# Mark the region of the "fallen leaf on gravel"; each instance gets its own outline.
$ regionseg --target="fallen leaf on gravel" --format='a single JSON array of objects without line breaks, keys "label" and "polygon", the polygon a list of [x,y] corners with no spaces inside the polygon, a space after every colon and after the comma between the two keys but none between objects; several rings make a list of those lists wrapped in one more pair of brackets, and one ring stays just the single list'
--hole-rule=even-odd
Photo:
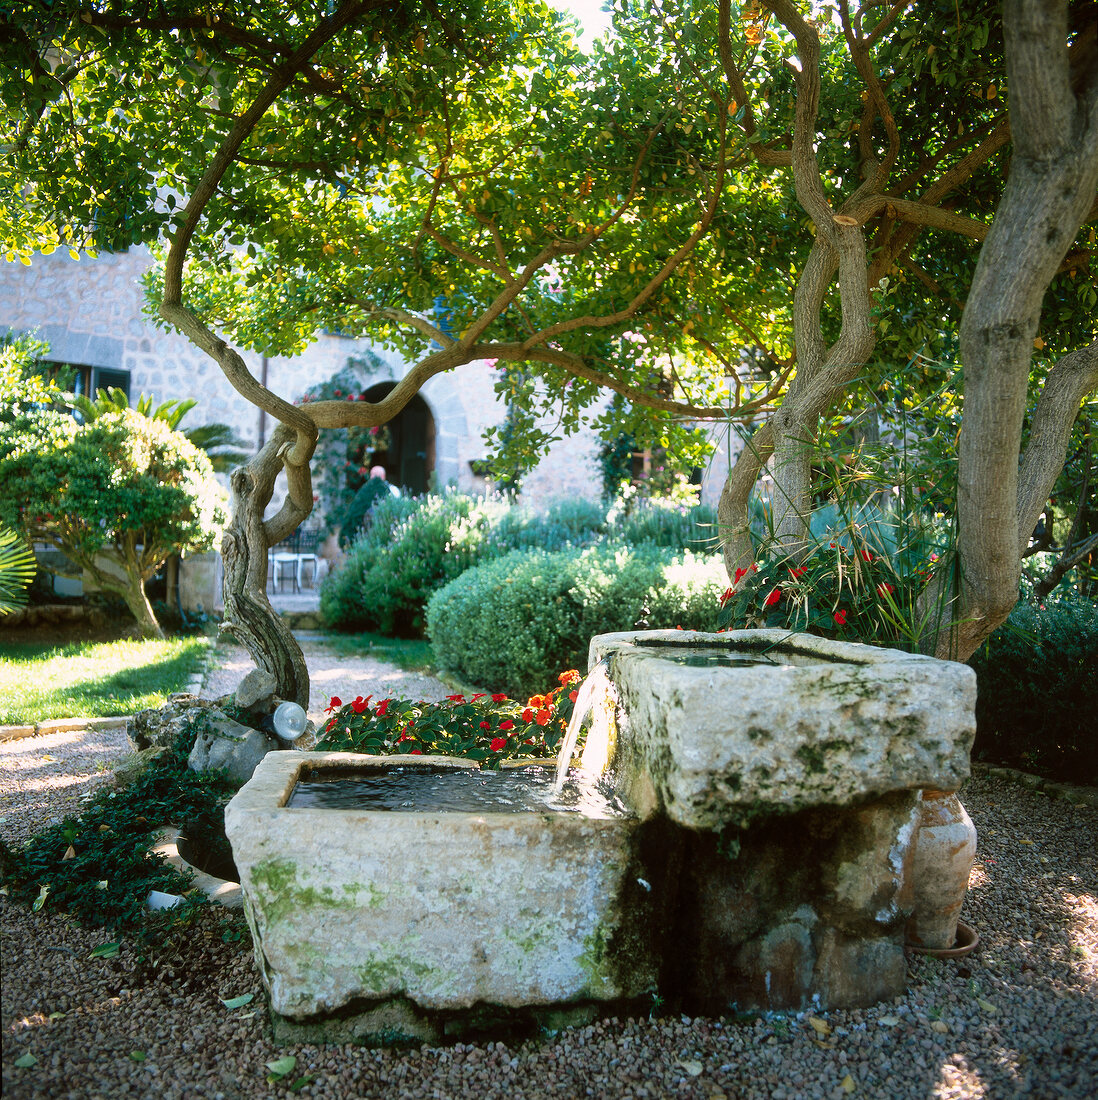
[{"label": "fallen leaf on gravel", "polygon": [[37,912],[41,910],[45,903],[51,888],[47,885],[42,885],[38,896],[32,905],[32,910]]},{"label": "fallen leaf on gravel", "polygon": [[40,758],[42,762],[51,763],[56,762],[56,758],[49,754],[43,754]]},{"label": "fallen leaf on gravel", "polygon": [[1022,844],[1029,845],[1033,845],[1034,841],[1030,839],[1020,838],[1018,842]]},{"label": "fallen leaf on gravel", "polygon": [[134,1050],[129,1053],[129,1058],[137,1063],[141,1063],[145,1061],[147,1056],[144,1051]]},{"label": "fallen leaf on gravel", "polygon": [[74,859],[76,855],[75,848],[71,845],[69,845],[62,857],[62,861]]},{"label": "fallen leaf on gravel", "polygon": [[298,1092],[314,1080],[316,1079],[315,1076],[307,1076],[309,1075],[298,1078],[289,1086],[290,1092]]},{"label": "fallen leaf on gravel", "polygon": [[28,1052],[15,1060],[14,1065],[19,1068],[28,1068],[37,1064],[37,1059],[32,1053]]},{"label": "fallen leaf on gravel", "polygon": [[109,885],[109,880],[99,880],[96,885],[96,889],[103,890],[108,889]]},{"label": "fallen leaf on gravel", "polygon": [[854,1092],[856,1087],[855,1083],[851,1075],[847,1074],[840,1083],[840,1087],[847,1093],[850,1094]]},{"label": "fallen leaf on gravel", "polygon": [[827,1022],[815,1016],[808,1016],[807,1021],[820,1036],[826,1036],[830,1034],[831,1028]]},{"label": "fallen leaf on gravel", "polygon": [[111,832],[110,826],[105,824],[101,824],[98,828],[99,833],[107,833]]},{"label": "fallen leaf on gravel", "polygon": [[936,1032],[944,1034],[949,1033],[949,1027],[944,1021],[938,1020],[930,1022],[930,1028]]},{"label": "fallen leaf on gravel", "polygon": [[65,1012],[58,1011],[54,1011],[49,1014],[48,1019],[52,1021],[63,1018],[67,1015]]},{"label": "fallen leaf on gravel", "polygon": [[977,1003],[982,1010],[988,1013],[996,1013],[998,1010],[996,1006],[990,1002],[982,998],[977,998]]},{"label": "fallen leaf on gravel", "polygon": [[248,993],[229,999],[222,999],[222,1002],[226,1008],[233,1009],[242,1007],[250,1003],[254,998],[254,993]]},{"label": "fallen leaf on gravel", "polygon": [[900,1023],[900,1019],[898,1017],[890,1015],[886,1015],[879,1018],[878,1023],[883,1026],[890,1027],[896,1026]]},{"label": "fallen leaf on gravel", "polygon": [[704,1068],[703,1063],[695,1060],[681,1060],[677,1063],[691,1076],[698,1076],[702,1073]]},{"label": "fallen leaf on gravel", "polygon": [[266,1067],[274,1078],[283,1078],[292,1072],[296,1065],[296,1057],[291,1055],[265,1063]]},{"label": "fallen leaf on gravel", "polygon": [[812,1040],[815,1045],[820,1048],[826,1050],[830,1050],[835,1049],[836,1043],[834,1042],[829,1042],[813,1037]]},{"label": "fallen leaf on gravel", "polygon": [[101,944],[92,950],[89,955],[90,958],[113,958],[119,955],[121,946],[121,941],[117,942]]}]

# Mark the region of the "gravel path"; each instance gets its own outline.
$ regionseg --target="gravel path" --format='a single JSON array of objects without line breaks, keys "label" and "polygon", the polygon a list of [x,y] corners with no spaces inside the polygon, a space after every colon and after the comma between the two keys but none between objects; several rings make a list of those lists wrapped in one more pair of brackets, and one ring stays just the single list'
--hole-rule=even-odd
[{"label": "gravel path", "polygon": [[[618,1100],[755,1098],[1092,1097],[1098,1095],[1098,810],[1051,798],[983,774],[971,780],[961,795],[980,832],[979,850],[963,915],[983,936],[977,952],[958,963],[912,957],[908,994],[874,1009],[825,1013],[829,1033],[821,1036],[804,1016],[784,1015],[745,1023],[698,1018],[612,1019],[518,1044],[489,1043],[398,1052],[306,1045],[275,1047],[262,1013],[261,983],[238,919],[219,912],[204,912],[174,953],[140,961],[137,945],[127,939],[116,959],[88,959],[92,949],[111,937],[45,911],[36,914],[0,900],[2,980],[3,1089],[5,1098],[66,1097],[246,1098],[288,1096],[288,1084],[309,1076],[299,1094],[306,1097],[477,1098],[606,1097]],[[0,835],[12,844],[73,807],[127,752],[124,733],[55,734],[0,744]],[[381,662],[338,661],[312,643],[306,655],[328,694],[347,696],[395,691],[426,695],[431,690]],[[223,694],[248,669],[231,658],[208,680],[206,695]],[[289,1054],[297,1057],[294,1073],[270,1085],[266,1063]],[[249,992],[257,996],[245,1009],[228,1010],[221,1001]],[[36,1064],[16,1066],[29,1053]]]}]

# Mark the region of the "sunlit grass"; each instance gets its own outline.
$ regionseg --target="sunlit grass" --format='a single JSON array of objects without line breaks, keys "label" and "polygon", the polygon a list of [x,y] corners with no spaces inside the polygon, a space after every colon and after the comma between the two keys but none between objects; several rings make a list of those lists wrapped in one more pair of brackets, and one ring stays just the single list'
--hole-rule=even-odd
[{"label": "sunlit grass", "polygon": [[324,644],[343,657],[368,656],[391,663],[407,671],[432,672],[437,668],[430,643],[424,639],[407,639],[391,638],[372,633],[346,634],[325,634]]},{"label": "sunlit grass", "polygon": [[0,643],[0,724],[28,724],[52,718],[118,716],[162,704],[170,693],[182,691],[192,675],[201,671],[208,642],[204,637],[159,640],[124,640],[109,642],[68,644],[63,646],[28,643]]}]

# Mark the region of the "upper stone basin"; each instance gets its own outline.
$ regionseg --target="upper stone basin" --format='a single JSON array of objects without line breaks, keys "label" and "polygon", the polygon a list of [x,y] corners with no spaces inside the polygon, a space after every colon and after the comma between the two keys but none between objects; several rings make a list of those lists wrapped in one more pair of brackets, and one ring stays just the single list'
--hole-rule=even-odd
[{"label": "upper stone basin", "polygon": [[[897,790],[956,789],[969,774],[969,756],[975,731],[975,675],[968,666],[921,655],[776,630],[734,631],[718,634],[673,630],[605,634],[591,639],[590,668],[604,660],[617,703],[606,737],[590,736],[583,760],[584,768],[600,772],[612,767],[621,799],[643,819],[660,812],[685,827],[708,830],[742,826],[760,816],[826,805],[853,805]],[[717,654],[744,653],[766,657],[766,664],[697,663],[697,646]],[[686,646],[694,651],[690,664],[672,658]]]}]

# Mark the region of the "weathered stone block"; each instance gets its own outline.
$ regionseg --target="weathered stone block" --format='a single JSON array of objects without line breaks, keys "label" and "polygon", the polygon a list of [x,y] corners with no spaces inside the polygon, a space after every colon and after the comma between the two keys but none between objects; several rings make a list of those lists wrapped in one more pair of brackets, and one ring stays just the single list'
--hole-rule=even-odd
[{"label": "weathered stone block", "polygon": [[[457,1010],[476,1005],[523,1006],[636,997],[656,980],[656,968],[645,940],[645,891],[636,884],[635,820],[545,812],[497,813],[416,812],[282,808],[303,768],[409,766],[409,759],[287,751],[270,753],[226,809],[226,828],[240,874],[259,967],[269,987],[272,1009],[284,1016],[301,1019],[335,1011],[350,1003],[405,998],[421,1010]],[[472,766],[469,762],[426,756],[415,763],[458,769]],[[622,897],[629,892],[643,895],[628,918],[636,927],[626,927]]]},{"label": "weathered stone block", "polygon": [[[975,675],[968,666],[913,654],[774,630],[710,634],[682,631],[650,631],[596,636],[590,647],[590,666],[606,658],[617,698],[615,747],[607,746],[624,801],[642,817],[661,812],[688,828],[716,830],[764,815],[823,805],[851,805],[895,790],[929,788],[956,789],[969,774],[969,755],[974,734]],[[661,657],[687,646],[754,652],[773,662],[763,666],[692,666]],[[585,765],[599,771],[609,762],[585,757]]]},{"label": "weathered stone block", "polygon": [[188,767],[198,772],[225,770],[232,779],[242,785],[249,780],[260,762],[277,744],[275,739],[262,732],[222,716],[216,718],[211,716],[211,721],[199,731],[188,759]]}]

